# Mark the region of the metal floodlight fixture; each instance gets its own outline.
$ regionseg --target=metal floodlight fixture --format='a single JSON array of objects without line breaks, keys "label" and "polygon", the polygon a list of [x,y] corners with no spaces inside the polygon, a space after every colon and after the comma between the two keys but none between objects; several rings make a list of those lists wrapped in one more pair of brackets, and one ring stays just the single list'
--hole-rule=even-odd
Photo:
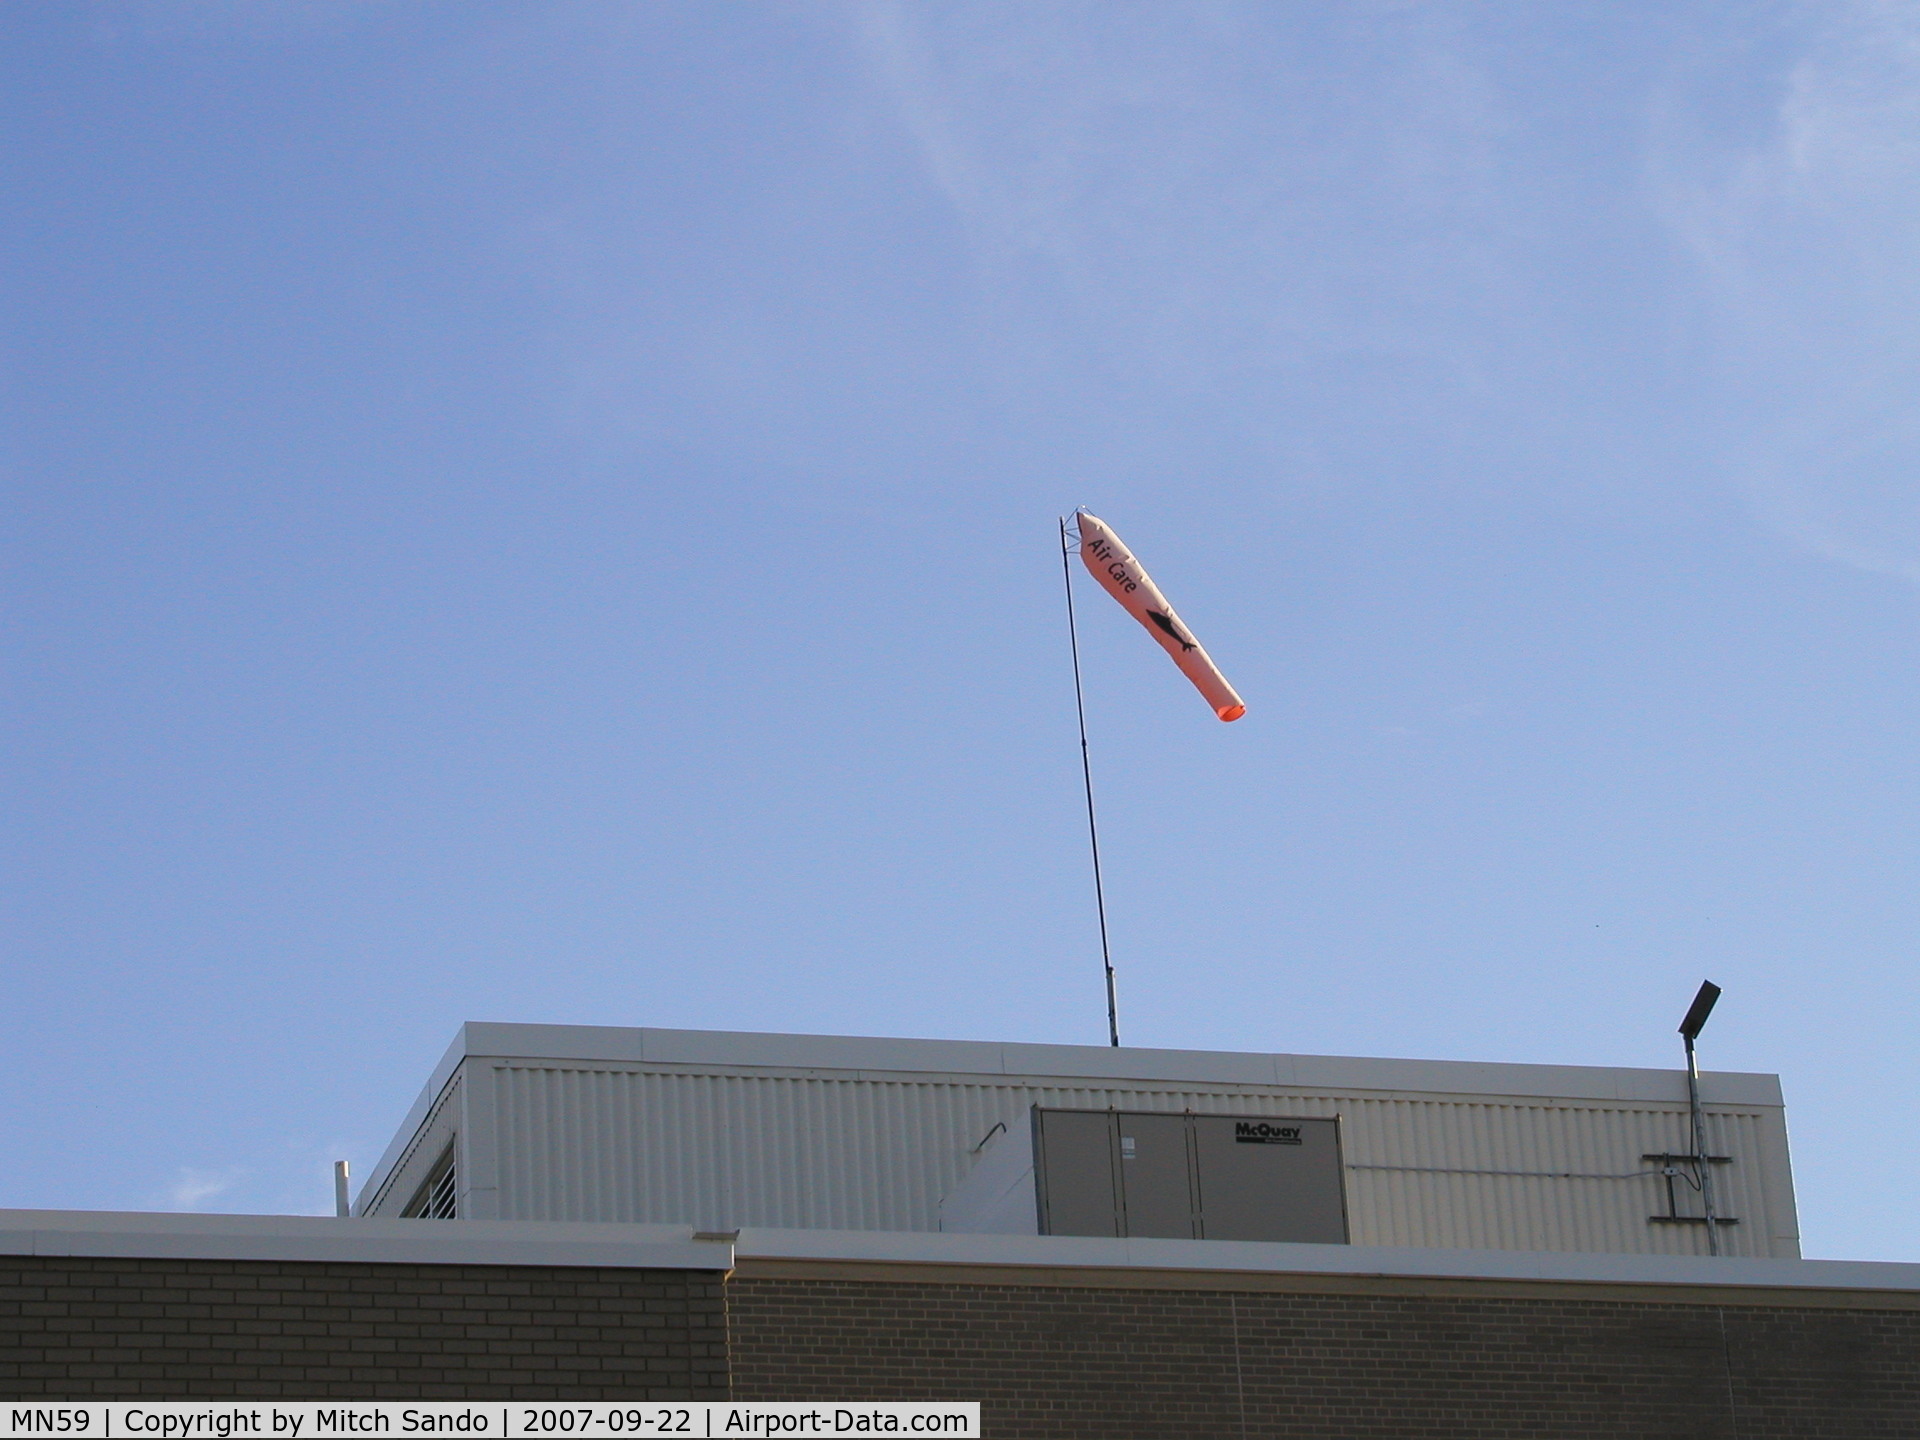
[{"label": "metal floodlight fixture", "polygon": [[1708,1151],[1699,1082],[1700,1078],[1695,1043],[1721,993],[1721,989],[1711,981],[1704,981],[1679,1027],[1685,1046],[1687,1082],[1693,1153],[1687,1159],[1693,1166],[1702,1198],[1708,1253],[1713,1256],[1721,1254],[1712,1173],[1714,1158]]},{"label": "metal floodlight fixture", "polygon": [[1679,1027],[1679,1032],[1689,1044],[1696,1040],[1722,992],[1720,987],[1709,981],[1704,981]]}]

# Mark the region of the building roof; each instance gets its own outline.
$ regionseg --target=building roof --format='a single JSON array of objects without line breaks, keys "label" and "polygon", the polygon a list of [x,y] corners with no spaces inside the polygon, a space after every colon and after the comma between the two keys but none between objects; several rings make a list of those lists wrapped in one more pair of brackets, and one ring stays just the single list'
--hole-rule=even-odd
[{"label": "building roof", "polygon": [[911,1279],[952,1283],[1299,1288],[1333,1285],[1552,1287],[1590,1291],[1653,1287],[1696,1302],[1832,1304],[1855,1300],[1907,1308],[1920,1303],[1920,1265],[1888,1262],[1564,1253],[1213,1241],[756,1229],[698,1240],[688,1227],[531,1221],[440,1221],[0,1209],[0,1255],[731,1270],[769,1276],[791,1272],[870,1280]]}]

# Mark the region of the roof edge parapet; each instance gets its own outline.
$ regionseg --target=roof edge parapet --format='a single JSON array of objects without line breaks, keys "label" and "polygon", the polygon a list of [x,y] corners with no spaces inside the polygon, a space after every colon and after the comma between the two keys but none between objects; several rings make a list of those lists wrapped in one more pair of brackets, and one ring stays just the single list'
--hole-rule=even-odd
[{"label": "roof edge parapet", "polygon": [[[795,1071],[822,1071],[1176,1084],[1238,1085],[1325,1090],[1685,1103],[1684,1071],[1671,1069],[1303,1055],[1001,1042],[480,1022],[467,1022],[442,1068],[458,1056]],[[1777,1074],[1712,1071],[1704,1080],[1709,1103],[1779,1106],[1783,1103]]]},{"label": "roof edge parapet", "polygon": [[697,1240],[691,1226],[546,1222],[358,1218],[83,1211],[0,1210],[0,1255],[421,1264],[495,1265],[726,1270],[732,1265],[732,1246],[727,1241]]}]

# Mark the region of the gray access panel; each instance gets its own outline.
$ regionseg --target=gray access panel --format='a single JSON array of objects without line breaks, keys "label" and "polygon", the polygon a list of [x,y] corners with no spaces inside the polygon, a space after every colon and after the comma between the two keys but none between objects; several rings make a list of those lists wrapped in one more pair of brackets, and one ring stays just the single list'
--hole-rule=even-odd
[{"label": "gray access panel", "polygon": [[1196,1115],[1190,1118],[1198,1182],[1203,1238],[1347,1243],[1348,1233],[1337,1119],[1277,1119]]},{"label": "gray access panel", "polygon": [[1040,1233],[1094,1236],[1126,1235],[1116,1185],[1117,1140],[1113,1112],[1049,1111],[1034,1107],[1033,1116],[1036,1186]]},{"label": "gray access panel", "polygon": [[1127,1235],[1178,1238],[1199,1238],[1195,1225],[1196,1203],[1186,1115],[1114,1112],[1119,1153],[1118,1171],[1122,1221]]},{"label": "gray access panel", "polygon": [[1108,1111],[1052,1110],[1034,1107],[1032,1121],[1038,1229],[1045,1234],[1347,1243],[1348,1236],[1337,1120]]}]

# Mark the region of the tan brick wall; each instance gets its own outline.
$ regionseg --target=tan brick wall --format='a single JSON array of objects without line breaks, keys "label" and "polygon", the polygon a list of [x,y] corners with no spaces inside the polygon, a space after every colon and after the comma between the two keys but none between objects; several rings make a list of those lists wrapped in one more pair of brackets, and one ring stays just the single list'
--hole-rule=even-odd
[{"label": "tan brick wall", "polygon": [[1676,1300],[1585,1285],[1428,1287],[1353,1276],[1289,1291],[1287,1277],[1025,1280],[778,1275],[705,1271],[0,1256],[0,1397],[718,1399],[736,1399],[980,1399],[990,1437],[1340,1437],[1344,1440],[1500,1440],[1504,1437],[1630,1440],[1859,1440],[1920,1435],[1920,1299],[1855,1293],[1744,1304],[1721,1293]]},{"label": "tan brick wall", "polygon": [[0,1256],[0,1397],[562,1398],[725,1399],[727,1391],[724,1303],[718,1271]]},{"label": "tan brick wall", "polygon": [[1500,1440],[1504,1437],[1723,1440],[1867,1440],[1920,1435],[1920,1311],[1581,1300],[1556,1296],[1293,1293],[736,1278],[728,1286],[734,1392],[737,1399],[980,1399],[991,1440],[1019,1437],[1311,1437],[1315,1440]]}]

